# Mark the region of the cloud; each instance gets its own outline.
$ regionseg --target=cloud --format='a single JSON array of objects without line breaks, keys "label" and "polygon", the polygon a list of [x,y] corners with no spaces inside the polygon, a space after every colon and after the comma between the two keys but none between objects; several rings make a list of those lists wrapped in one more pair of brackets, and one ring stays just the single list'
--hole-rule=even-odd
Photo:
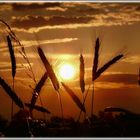
[{"label": "cloud", "polygon": [[137,79],[138,81],[138,76],[135,74],[127,74],[124,73],[120,74],[111,74],[103,75],[96,81],[100,82],[98,81],[105,82],[122,83],[127,85],[131,84],[130,85],[132,84],[135,85],[139,84],[138,83]]},{"label": "cloud", "polygon": [[[131,24],[133,24],[140,21],[140,9],[139,11],[140,4],[138,3],[133,4],[127,3],[120,4],[118,3],[92,3],[88,2],[80,3],[77,2],[73,3],[74,2],[66,3],[60,2],[56,2],[54,3],[21,3],[7,4],[8,7],[12,6],[13,8],[14,9],[9,12],[9,15],[6,14],[6,18],[10,21],[12,26],[18,30],[22,30],[29,31],[29,29],[33,31],[37,31],[43,29],[62,28],[60,29],[67,28],[73,28],[86,27],[107,26]],[[4,17],[5,13],[1,13],[2,17]],[[16,13],[18,9],[19,13]],[[3,9],[5,8],[1,6]],[[6,8],[5,9],[7,12]]]},{"label": "cloud", "polygon": [[[0,70],[1,72],[6,71],[11,71],[11,63],[9,62],[0,62]],[[27,68],[28,64],[27,63],[23,63],[21,64],[16,64],[16,71],[26,70],[25,69],[26,66]],[[33,65],[33,63],[29,63],[32,65]]]},{"label": "cloud", "polygon": [[63,12],[67,10],[67,8],[57,7],[51,7],[46,9],[48,10],[46,11],[52,11],[50,12],[54,11],[58,11]]},{"label": "cloud", "polygon": [[[137,88],[138,86],[138,76],[136,74],[124,73],[118,72],[120,73],[116,72],[110,73],[109,72],[106,74],[104,74],[94,82],[96,90],[103,89],[119,89],[123,88],[121,89]],[[80,90],[79,82],[79,78],[76,79],[72,81],[68,81],[68,84],[73,87],[75,87],[75,88]],[[92,84],[92,80],[91,75],[90,77],[88,72],[88,76],[89,77],[85,78],[86,88],[87,89],[90,84],[90,87],[93,87],[91,86]]]},{"label": "cloud", "polygon": [[134,56],[130,56],[122,60],[123,61],[125,62],[135,64],[133,63],[138,64],[140,63],[140,57],[136,55],[132,55]]},{"label": "cloud", "polygon": [[13,3],[12,6],[13,10],[17,11],[30,10],[42,9],[47,8],[53,7],[57,7],[61,5],[61,3],[55,2],[50,2],[48,3]]},{"label": "cloud", "polygon": [[128,86],[123,83],[121,83],[107,82],[95,82],[95,89],[118,89]]},{"label": "cloud", "polygon": [[58,16],[47,17],[41,16],[27,16],[23,18],[17,18],[13,19],[12,24],[11,22],[12,27],[21,28],[27,29],[27,30],[31,28],[39,27],[44,26],[52,26],[59,25],[57,26],[61,25],[61,26],[63,25],[72,24],[87,23],[94,19],[93,17],[74,17]]},{"label": "cloud", "polygon": [[[129,73],[115,72],[109,72],[102,74],[95,82],[96,85],[97,83],[97,87],[104,88],[123,88],[121,87],[125,88],[127,87],[129,88],[138,86],[138,75]],[[89,77],[86,77],[86,85],[91,84],[92,84],[91,76],[87,75]],[[78,83],[73,85],[79,86],[79,80],[78,78],[75,82]]]},{"label": "cloud", "polygon": [[[21,3],[5,4],[5,9],[6,10],[1,13],[1,19],[2,17],[6,20],[8,20],[12,27],[13,27],[17,30],[25,30],[26,32],[33,31],[37,31],[45,29],[53,29],[58,28],[62,29],[69,28],[92,27],[103,26],[123,25],[127,24],[128,25],[133,24],[140,21],[140,9],[139,11],[140,4],[138,3],[134,4],[128,3],[118,4],[120,3],[94,3],[86,2],[82,3],[76,2],[65,3],[61,2],[56,2],[54,3]],[[13,7],[12,11],[10,8],[10,12],[9,14],[6,7]],[[2,8],[4,7],[0,6],[2,10]],[[19,12],[16,11],[19,10]],[[7,11],[6,13],[4,12]]]},{"label": "cloud", "polygon": [[12,6],[10,5],[5,4],[7,3],[1,3],[0,6],[1,4],[0,12],[2,12],[6,10],[7,11],[8,11],[12,10]]},{"label": "cloud", "polygon": [[[123,83],[108,82],[95,82],[94,85],[95,90],[111,90],[115,89],[113,90],[118,89],[116,90],[123,88],[133,88],[136,86],[132,84],[133,85],[127,85]],[[80,87],[79,86],[73,85],[74,86],[76,87],[74,88],[80,90]],[[87,86],[84,88],[88,89],[89,87],[89,86],[85,85]],[[90,92],[91,90],[92,92],[92,88],[91,87],[93,86],[90,86]]]},{"label": "cloud", "polygon": [[36,27],[45,26],[47,23],[47,17],[45,18],[41,16],[34,16],[36,17],[30,16],[24,16],[26,17],[18,18],[14,17],[12,22],[11,25],[13,27],[21,28],[28,29],[32,27]]},{"label": "cloud", "polygon": [[[100,76],[95,82],[95,83],[98,82],[102,82],[107,84],[108,82],[111,83],[115,83],[122,84],[127,86],[132,85],[138,85],[138,75],[129,73],[115,72],[107,72],[109,73],[105,73]],[[87,77],[86,82],[87,80],[87,84],[90,84],[91,82],[92,77],[91,79],[91,77]]]},{"label": "cloud", "polygon": [[[39,40],[39,43],[40,45],[53,44],[66,43],[70,42],[79,40],[77,39],[79,38],[55,38],[57,39],[43,40]],[[20,43],[24,45],[25,48],[28,48],[33,47],[38,45],[36,39],[35,41],[31,40],[33,41],[27,40],[21,40]],[[7,52],[8,51],[8,47],[4,45],[6,44],[3,42],[2,43],[4,47],[2,47],[0,48],[0,52]],[[14,46],[15,49],[19,49],[22,47],[18,46]],[[3,56],[7,54],[5,53],[3,53]]]},{"label": "cloud", "polygon": [[[75,41],[79,39],[77,38],[63,38],[61,39],[55,39],[45,40],[41,40],[39,41],[40,45],[43,44],[50,44],[61,43],[65,43]],[[31,45],[29,44],[35,45],[38,43],[35,41],[21,41],[21,43],[26,45],[29,46]]]},{"label": "cloud", "polygon": [[[0,52],[7,52],[8,51],[8,47],[6,45],[5,47],[1,47],[0,50]],[[16,49],[22,48],[19,46],[14,46],[15,50]],[[5,53],[1,54],[4,55],[4,54]]]}]

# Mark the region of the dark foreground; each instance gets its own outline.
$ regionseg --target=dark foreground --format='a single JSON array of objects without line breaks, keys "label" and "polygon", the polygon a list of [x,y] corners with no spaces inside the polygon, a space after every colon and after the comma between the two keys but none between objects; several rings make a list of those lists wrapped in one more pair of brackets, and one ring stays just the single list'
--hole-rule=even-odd
[{"label": "dark foreground", "polygon": [[39,119],[27,119],[23,119],[21,116],[20,119],[16,117],[10,122],[7,121],[0,117],[0,136],[3,137],[140,137],[140,115],[126,112],[120,113],[117,115],[113,115],[113,113],[111,112],[100,112],[98,117],[96,116],[92,116],[94,117],[85,120],[84,122],[80,123],[76,121],[72,118],[62,120],[61,118],[57,117],[52,117],[50,121],[46,121]]}]

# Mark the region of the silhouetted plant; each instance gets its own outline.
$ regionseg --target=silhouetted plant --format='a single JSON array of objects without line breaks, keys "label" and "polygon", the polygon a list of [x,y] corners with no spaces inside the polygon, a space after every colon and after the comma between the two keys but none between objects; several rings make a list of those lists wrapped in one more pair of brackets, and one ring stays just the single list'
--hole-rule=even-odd
[{"label": "silhouetted plant", "polygon": [[104,72],[111,66],[121,59],[123,56],[123,54],[120,54],[114,57],[100,68],[98,68],[99,56],[100,41],[99,38],[97,38],[95,44],[94,59],[92,69],[92,87],[93,85],[92,90],[92,95],[91,110],[91,118],[93,114],[93,109],[94,95],[94,81],[98,78],[99,78],[100,75]]},{"label": "silhouetted plant", "polygon": [[[13,91],[14,89],[14,80],[16,72],[16,61],[14,52],[14,48],[12,44],[12,42],[9,35],[8,37],[7,35],[7,42],[9,50],[11,61],[12,70],[13,84]],[[11,119],[13,115],[13,101],[12,99],[11,112]]]},{"label": "silhouetted plant", "polygon": [[72,90],[73,89],[69,89],[71,88],[69,87],[65,84],[62,82],[61,81],[62,85],[67,92],[76,104],[84,113],[86,111],[84,106],[76,95]]},{"label": "silhouetted plant", "polygon": [[30,107],[30,112],[32,116],[32,110],[34,109],[34,105],[35,105],[39,95],[40,95],[40,92],[42,88],[45,83],[45,81],[46,81],[48,77],[48,73],[46,71],[43,76],[41,78],[36,85],[35,90],[34,88],[31,100],[31,103],[29,109]]},{"label": "silhouetted plant", "polygon": [[60,102],[61,112],[62,116],[62,120],[64,118],[63,111],[62,103],[61,98],[61,94],[60,96],[59,90],[60,86],[59,88],[59,82],[56,76],[52,67],[46,57],[43,51],[39,46],[38,48],[38,53],[42,61],[42,62],[44,65],[48,74],[49,79],[50,78],[54,88],[57,92],[58,97]]}]

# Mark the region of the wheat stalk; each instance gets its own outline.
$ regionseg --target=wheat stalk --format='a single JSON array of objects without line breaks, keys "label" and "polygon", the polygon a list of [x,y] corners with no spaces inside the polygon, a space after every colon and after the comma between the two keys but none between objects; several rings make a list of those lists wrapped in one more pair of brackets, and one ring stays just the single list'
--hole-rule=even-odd
[{"label": "wheat stalk", "polygon": [[[34,105],[33,108],[36,109],[36,110],[41,112],[50,114],[51,112],[45,108],[37,105]],[[29,103],[25,103],[25,107],[26,106],[29,108],[31,108],[32,105]]]},{"label": "wheat stalk", "polygon": [[30,70],[32,74],[32,78],[35,83],[36,83],[36,81],[34,73],[32,67],[28,58],[26,54],[24,46],[21,44],[18,38],[14,32],[11,28],[9,24],[4,21],[5,20],[0,19],[0,22],[4,24],[8,29],[10,31],[7,31],[10,37],[17,43],[19,43],[17,44],[21,46],[21,51],[19,51],[20,53],[27,62],[30,68]]},{"label": "wheat stalk", "polygon": [[[85,106],[85,102],[88,94],[89,93],[90,85],[89,86],[85,94],[85,96],[83,96],[83,106]],[[81,116],[82,111],[81,109],[78,117],[77,122],[79,121]],[[86,113],[85,114],[86,116]]]},{"label": "wheat stalk", "polygon": [[59,91],[59,89],[57,92],[58,98],[60,105],[61,111],[62,119],[63,125],[64,123],[64,116],[62,103],[61,95]]},{"label": "wheat stalk", "polygon": [[[80,76],[79,74],[80,81],[80,85],[81,91],[83,94],[82,93],[83,100],[84,102],[84,98],[85,86],[85,76],[84,78],[85,74],[85,69],[84,58],[82,54],[80,54]],[[84,114],[84,117],[86,117],[86,111]],[[81,110],[81,112],[82,112],[82,111]]]},{"label": "wheat stalk", "polygon": [[84,59],[82,53],[80,56],[80,77],[79,75],[80,79],[80,87],[83,94],[85,90],[85,83],[84,76],[85,72]]},{"label": "wheat stalk", "polygon": [[100,42],[98,37],[96,40],[95,46],[94,57],[94,58],[92,70],[92,81],[94,81],[94,77],[98,68],[98,64],[99,60],[98,61],[99,57],[99,54]]},{"label": "wheat stalk", "polygon": [[94,81],[104,72],[112,65],[116,63],[118,61],[123,57],[123,54],[121,54],[117,55],[117,56],[113,58],[104,65],[99,69],[98,70],[96,73],[96,74],[93,79]]},{"label": "wheat stalk", "polygon": [[93,80],[92,85],[92,93],[91,106],[91,118],[93,113],[93,109],[94,95],[94,78],[96,74],[97,69],[98,69],[99,55],[100,41],[98,37],[96,40],[94,52],[94,59],[92,69],[92,82]]},{"label": "wheat stalk", "polygon": [[84,105],[82,104],[80,100],[75,94],[67,85],[62,82],[61,81],[62,85],[66,91],[70,96],[79,108],[84,112],[86,112]]},{"label": "wheat stalk", "polygon": [[0,84],[6,92],[15,103],[15,104],[21,108],[24,108],[24,105],[22,101],[11,88],[4,80],[4,78],[3,80],[0,76]]},{"label": "wheat stalk", "polygon": [[[17,96],[14,91],[14,79],[16,72],[16,60],[14,54],[14,50],[12,46],[12,41],[11,43],[10,37],[15,41],[21,46],[22,46],[19,40],[15,34],[12,30],[11,28],[4,20],[0,19],[0,22],[4,24],[8,29],[10,31],[7,31],[9,35],[8,37],[7,35],[7,40],[10,54],[12,67],[13,84],[13,92],[12,90],[5,81],[2,81],[3,85],[2,83],[3,87],[8,94],[12,99],[12,105],[11,114],[11,118],[12,120],[13,112],[13,101],[22,108],[24,108],[24,106],[22,102]],[[30,130],[29,125],[28,120],[27,121],[28,127]],[[29,66],[31,66],[30,64],[29,62]],[[22,48],[24,48],[23,46]]]},{"label": "wheat stalk", "polygon": [[38,53],[45,67],[49,77],[50,78],[52,83],[55,90],[58,91],[59,89],[59,83],[57,78],[54,72],[52,67],[49,62],[45,56],[44,52],[43,51],[39,46],[38,48]]},{"label": "wheat stalk", "polygon": [[11,60],[12,70],[12,76],[14,79],[16,72],[16,61],[14,53],[14,49],[10,38],[11,37],[7,36],[7,42],[9,50]]},{"label": "wheat stalk", "polygon": [[21,51],[20,49],[19,52],[27,63],[28,63],[29,67],[28,71],[29,69],[30,73],[31,71],[32,77],[31,76],[32,79],[35,83],[36,84],[35,74],[34,73],[30,62],[28,58],[24,47],[23,48],[23,44],[21,47]]},{"label": "wheat stalk", "polygon": [[39,46],[38,48],[38,53],[42,61],[42,62],[44,65],[48,74],[49,78],[50,78],[54,88],[57,92],[58,97],[60,104],[61,111],[62,117],[62,121],[64,117],[63,114],[63,110],[62,105],[61,96],[59,92],[59,83],[57,78],[52,67],[46,57],[43,51]]},{"label": "wheat stalk", "polygon": [[140,69],[139,67],[139,70],[138,81],[140,87]]},{"label": "wheat stalk", "polygon": [[93,114],[93,107],[94,93],[94,82],[104,71],[105,73],[105,69],[106,71],[110,66],[114,64],[123,57],[123,54],[120,54],[118,55],[112,59],[100,68],[96,73],[93,78],[93,85],[92,90],[93,88],[92,93],[92,101],[91,114],[91,118]]},{"label": "wheat stalk", "polygon": [[33,92],[31,101],[30,110],[31,115],[32,113],[32,111],[36,102],[42,88],[45,82],[48,77],[48,75],[46,71],[39,81],[36,86]]},{"label": "wheat stalk", "polygon": [[[48,75],[46,71],[36,86],[34,90],[35,93],[35,90],[38,94],[41,105],[43,108],[43,103],[41,97],[41,95],[39,94],[42,88],[45,83],[46,79],[47,81]],[[44,117],[44,121],[46,118],[45,113],[43,113]],[[32,112],[32,108],[31,111]],[[33,113],[31,113],[31,114],[32,114]]]},{"label": "wheat stalk", "polygon": [[[10,38],[11,37],[7,36],[7,43],[9,50],[11,62],[12,70],[13,84],[13,91],[14,89],[14,79],[16,72],[16,61],[14,53],[14,49]],[[13,115],[13,101],[12,99],[11,110],[11,119]]]},{"label": "wheat stalk", "polygon": [[1,24],[2,23],[8,28],[9,32],[8,32],[11,37],[12,38],[17,41],[17,38],[15,34],[12,30],[8,23],[7,24],[4,20],[0,19]]},{"label": "wheat stalk", "polygon": [[93,108],[94,94],[94,81],[104,72],[112,65],[114,64],[123,57],[123,54],[120,54],[113,58],[105,64],[100,68],[98,70],[98,65],[99,59],[98,61],[99,57],[99,54],[100,42],[98,37],[96,40],[95,46],[94,59],[92,69],[92,82],[93,80],[92,84],[93,88],[92,86],[92,94],[91,109],[91,118],[93,114]]}]

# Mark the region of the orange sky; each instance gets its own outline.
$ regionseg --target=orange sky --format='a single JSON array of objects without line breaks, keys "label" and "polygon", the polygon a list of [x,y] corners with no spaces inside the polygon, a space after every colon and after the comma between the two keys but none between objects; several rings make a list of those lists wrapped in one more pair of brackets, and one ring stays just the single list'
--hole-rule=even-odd
[{"label": "orange sky", "polygon": [[[80,52],[82,52],[85,58],[86,74],[86,90],[91,81],[91,71],[96,37],[99,36],[101,40],[100,57],[99,65],[100,67],[111,58],[119,53],[124,53],[125,57],[116,64],[109,68],[95,83],[95,113],[98,114],[98,112],[108,106],[116,106],[126,108],[134,112],[140,113],[139,104],[140,97],[137,79],[138,79],[138,69],[140,60],[139,56],[140,50],[140,39],[139,41],[140,33],[140,3],[121,3],[123,4],[115,3],[91,3],[87,2],[81,3],[74,2],[64,3],[13,3],[12,4],[0,3],[0,19],[2,19],[8,23],[16,34],[24,46],[33,68],[37,81],[42,76],[45,71],[45,69],[40,60],[37,53],[37,47],[39,43],[57,74],[60,64],[65,63],[72,63],[77,71],[77,76],[73,79],[69,81],[63,81],[70,85],[80,98],[82,99],[82,95],[80,92],[78,79],[79,57]],[[15,54],[17,62],[17,71],[15,81],[15,90],[20,97],[26,102],[29,102],[31,98],[32,90],[29,86],[30,85],[34,88],[34,83],[26,74],[25,69],[21,64],[28,66],[18,51],[20,48],[15,45]],[[12,87],[11,67],[9,53],[4,38],[6,34],[4,25],[0,24],[0,40],[1,44],[0,49],[0,77],[4,78]],[[45,106],[55,115],[59,115],[60,113],[59,103],[57,99],[57,95],[52,86],[49,80],[48,80],[42,90],[41,93]],[[78,109],[62,87],[61,91],[65,116],[69,116],[78,117]],[[0,86],[0,91],[1,97],[0,114],[4,115],[7,119],[10,116],[11,102],[10,98],[6,94],[4,90]],[[91,91],[89,94],[86,105],[88,114],[90,111]],[[42,114],[36,112],[36,114]]]}]

